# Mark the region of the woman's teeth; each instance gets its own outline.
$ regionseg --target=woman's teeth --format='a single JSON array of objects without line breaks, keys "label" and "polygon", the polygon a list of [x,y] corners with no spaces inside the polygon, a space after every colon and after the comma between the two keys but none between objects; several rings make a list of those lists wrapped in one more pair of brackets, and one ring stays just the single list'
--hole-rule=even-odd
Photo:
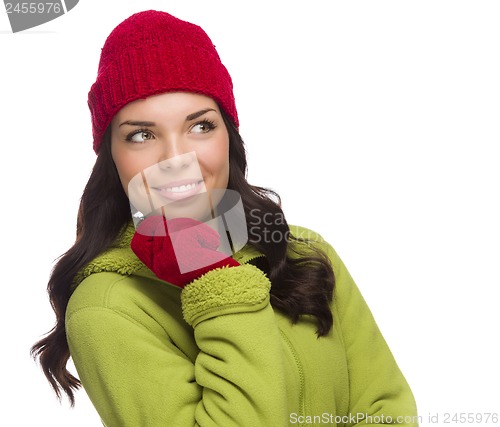
[{"label": "woman's teeth", "polygon": [[194,189],[194,187],[198,184],[196,183],[191,183],[193,184],[181,185],[182,186],[167,187],[166,191],[168,192],[179,193],[188,191]]}]

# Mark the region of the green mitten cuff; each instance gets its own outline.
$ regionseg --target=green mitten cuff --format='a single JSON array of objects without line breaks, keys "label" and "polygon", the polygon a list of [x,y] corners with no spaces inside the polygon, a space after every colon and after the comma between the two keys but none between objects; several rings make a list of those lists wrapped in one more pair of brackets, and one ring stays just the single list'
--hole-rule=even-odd
[{"label": "green mitten cuff", "polygon": [[239,266],[219,268],[208,272],[185,287],[181,294],[181,298],[184,320],[193,327],[202,321],[219,315],[232,313],[257,311],[269,304],[269,292],[271,284],[265,273],[253,265],[247,264]]}]

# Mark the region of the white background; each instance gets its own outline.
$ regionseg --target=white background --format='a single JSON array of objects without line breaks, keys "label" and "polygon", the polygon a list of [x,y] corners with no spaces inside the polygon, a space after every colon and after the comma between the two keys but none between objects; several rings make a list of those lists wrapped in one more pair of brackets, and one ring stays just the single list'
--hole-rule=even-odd
[{"label": "white background", "polygon": [[113,27],[134,12],[150,8],[163,10],[204,27],[233,78],[243,137],[249,150],[250,182],[275,189],[281,194],[288,221],[317,230],[337,249],[361,289],[415,395],[425,426],[429,415],[439,413],[441,426],[445,412],[500,412],[498,348],[500,263],[499,193],[500,93],[500,4],[496,1],[311,1],[237,2],[131,1],[109,2],[82,0],[69,14],[28,31],[12,34],[6,13],[0,14],[0,118],[2,255],[1,361],[3,398],[0,424],[23,426],[97,426],[101,424],[84,391],[78,392],[75,410],[57,402],[37,365],[29,357],[29,347],[52,327],[54,318],[44,289],[55,259],[73,244],[77,205],[95,158],[91,145],[91,124],[86,102],[88,90],[95,79],[101,46]]}]

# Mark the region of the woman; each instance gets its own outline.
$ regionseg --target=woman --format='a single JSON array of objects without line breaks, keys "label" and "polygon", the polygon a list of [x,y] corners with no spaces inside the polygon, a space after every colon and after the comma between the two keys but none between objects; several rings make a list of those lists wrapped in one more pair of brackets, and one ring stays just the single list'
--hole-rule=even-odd
[{"label": "woman", "polygon": [[[106,426],[275,426],[299,424],[358,425],[389,423],[415,426],[416,410],[413,396],[356,285],[332,247],[310,230],[288,225],[275,193],[247,183],[245,151],[239,132],[231,79],[204,30],[161,11],[147,11],[132,15],[111,32],[102,50],[97,79],[89,93],[96,163],[83,195],[78,217],[76,242],[55,266],[48,287],[57,322],[53,331],[32,347],[58,397],[64,391],[74,404],[74,390],[83,385]],[[245,215],[228,219],[240,202],[234,202],[234,193],[240,197]],[[65,367],[71,355],[80,379],[73,377]]]}]

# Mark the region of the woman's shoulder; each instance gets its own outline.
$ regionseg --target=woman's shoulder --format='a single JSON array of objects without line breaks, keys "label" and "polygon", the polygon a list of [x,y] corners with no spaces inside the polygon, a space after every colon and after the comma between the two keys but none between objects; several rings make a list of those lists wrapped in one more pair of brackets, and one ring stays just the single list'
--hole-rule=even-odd
[{"label": "woman's shoulder", "polygon": [[297,225],[289,225],[292,241],[302,249],[300,252],[307,252],[307,249],[320,250],[328,259],[331,264],[334,271],[337,275],[345,267],[342,261],[331,242],[324,239],[321,233],[306,227]]},{"label": "woman's shoulder", "polygon": [[[180,289],[176,287],[147,278],[134,275],[127,276],[114,272],[100,272],[86,277],[77,287],[70,298],[66,312],[65,321],[67,340],[72,343],[71,350],[73,356],[80,354],[80,361],[85,350],[80,342],[83,336],[98,348],[108,348],[108,342],[116,342],[117,337],[127,337],[127,340],[137,343],[155,339],[164,341],[172,337],[184,336],[184,332],[188,327],[187,323],[183,320],[180,301]],[[87,352],[85,357],[95,357]]]},{"label": "woman's shoulder", "polygon": [[309,247],[313,246],[322,250],[326,255],[330,256],[337,257],[337,255],[331,243],[323,238],[322,234],[316,231],[306,227],[297,225],[289,225],[292,240]]},{"label": "woman's shoulder", "polygon": [[109,307],[114,296],[130,289],[130,277],[114,272],[97,272],[84,277],[76,287],[70,298],[67,311],[72,311],[87,307],[100,307],[105,308]]},{"label": "woman's shoulder", "polygon": [[103,272],[91,274],[81,281],[74,291],[70,298],[66,312],[66,318],[71,317],[74,313],[84,310],[94,311],[99,310],[109,310],[118,313],[135,313],[140,314],[146,311],[153,312],[159,304],[166,304],[175,300],[177,306],[180,297],[178,288],[168,285],[159,286],[158,279],[136,275],[125,275],[115,272]]}]

